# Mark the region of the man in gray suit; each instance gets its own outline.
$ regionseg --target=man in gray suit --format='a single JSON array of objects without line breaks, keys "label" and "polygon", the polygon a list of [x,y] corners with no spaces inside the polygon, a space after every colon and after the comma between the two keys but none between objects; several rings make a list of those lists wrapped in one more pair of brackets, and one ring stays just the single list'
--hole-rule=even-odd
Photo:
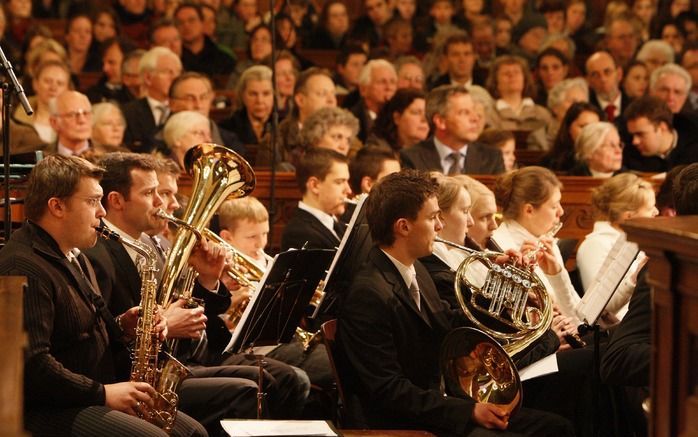
[{"label": "man in gray suit", "polygon": [[428,139],[401,151],[401,159],[403,167],[427,171],[439,171],[449,175],[460,174],[497,174],[505,171],[500,150],[475,142],[478,135],[476,128],[473,99],[465,87],[454,85],[444,85],[434,89],[427,95],[426,110],[432,134]]}]

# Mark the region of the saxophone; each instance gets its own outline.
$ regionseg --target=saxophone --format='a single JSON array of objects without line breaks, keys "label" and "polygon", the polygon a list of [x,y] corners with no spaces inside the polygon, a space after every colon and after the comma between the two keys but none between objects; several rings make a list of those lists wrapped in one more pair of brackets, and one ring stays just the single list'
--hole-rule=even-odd
[{"label": "saxophone", "polygon": [[159,334],[155,332],[157,308],[157,279],[156,254],[151,248],[139,241],[124,237],[104,226],[97,227],[98,236],[117,241],[131,248],[147,260],[141,272],[142,285],[141,290],[140,315],[137,323],[135,344],[132,354],[131,381],[146,382],[156,390],[153,408],[139,402],[136,412],[139,417],[161,428],[168,433],[172,430],[177,414],[178,396],[176,392],[181,382],[190,375],[189,369],[169,354],[161,350],[161,342]]}]

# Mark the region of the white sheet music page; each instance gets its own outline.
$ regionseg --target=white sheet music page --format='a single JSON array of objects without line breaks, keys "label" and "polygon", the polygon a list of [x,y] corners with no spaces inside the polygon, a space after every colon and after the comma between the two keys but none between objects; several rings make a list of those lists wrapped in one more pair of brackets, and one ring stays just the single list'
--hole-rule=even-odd
[{"label": "white sheet music page", "polygon": [[621,234],[616,241],[602,265],[601,269],[577,306],[576,311],[582,321],[591,326],[597,321],[616,290],[623,282],[628,271],[639,252],[639,248],[637,244],[627,241],[625,234]]},{"label": "white sheet music page", "polygon": [[221,426],[231,437],[252,436],[338,436],[325,421],[317,420],[221,420]]}]

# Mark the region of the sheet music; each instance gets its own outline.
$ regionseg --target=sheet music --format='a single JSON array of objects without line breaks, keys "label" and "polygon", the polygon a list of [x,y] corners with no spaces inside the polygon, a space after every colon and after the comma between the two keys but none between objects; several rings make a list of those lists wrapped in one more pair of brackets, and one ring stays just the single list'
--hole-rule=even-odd
[{"label": "sheet music", "polygon": [[520,370],[519,371],[519,375],[521,382],[549,374],[558,372],[558,365],[556,353],[554,353],[539,360]]},{"label": "sheet music", "polygon": [[247,436],[338,436],[325,421],[317,420],[233,420],[229,419],[220,421],[222,427],[231,437]]},{"label": "sheet music", "polygon": [[639,248],[637,244],[627,241],[625,234],[621,234],[616,241],[591,285],[577,306],[576,311],[582,321],[591,326],[595,324],[613,295],[618,288],[623,282],[627,273],[639,252]]}]

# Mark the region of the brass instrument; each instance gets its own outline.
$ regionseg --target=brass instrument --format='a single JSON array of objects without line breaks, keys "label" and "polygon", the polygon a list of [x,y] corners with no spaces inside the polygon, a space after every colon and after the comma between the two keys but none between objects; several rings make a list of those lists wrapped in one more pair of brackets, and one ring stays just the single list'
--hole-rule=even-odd
[{"label": "brass instrument", "polygon": [[185,156],[185,170],[192,176],[193,184],[189,203],[174,238],[173,244],[167,258],[159,289],[157,302],[166,307],[179,296],[175,293],[178,278],[187,266],[189,255],[200,238],[205,227],[222,202],[229,198],[237,198],[249,195],[255,187],[255,175],[249,163],[238,154],[222,146],[210,143],[202,143],[189,150]]},{"label": "brass instrument", "polygon": [[99,226],[96,233],[102,237],[117,241],[131,248],[144,258],[146,262],[141,272],[142,286],[141,290],[140,313],[137,324],[135,344],[132,354],[131,381],[145,382],[152,386],[156,392],[153,408],[139,401],[136,412],[139,417],[161,428],[168,433],[172,430],[177,414],[178,396],[176,392],[182,381],[191,374],[189,369],[168,353],[162,351],[159,334],[155,332],[157,308],[156,296],[157,290],[157,271],[156,262],[157,256],[153,249],[139,241],[124,237],[103,226]]},{"label": "brass instrument", "polygon": [[226,264],[225,271],[231,278],[243,286],[253,286],[252,282],[259,282],[262,278],[264,274],[264,269],[252,258],[243,253],[217,234],[206,227],[202,233],[207,239],[216,241],[219,244],[230,254],[231,261]]}]

